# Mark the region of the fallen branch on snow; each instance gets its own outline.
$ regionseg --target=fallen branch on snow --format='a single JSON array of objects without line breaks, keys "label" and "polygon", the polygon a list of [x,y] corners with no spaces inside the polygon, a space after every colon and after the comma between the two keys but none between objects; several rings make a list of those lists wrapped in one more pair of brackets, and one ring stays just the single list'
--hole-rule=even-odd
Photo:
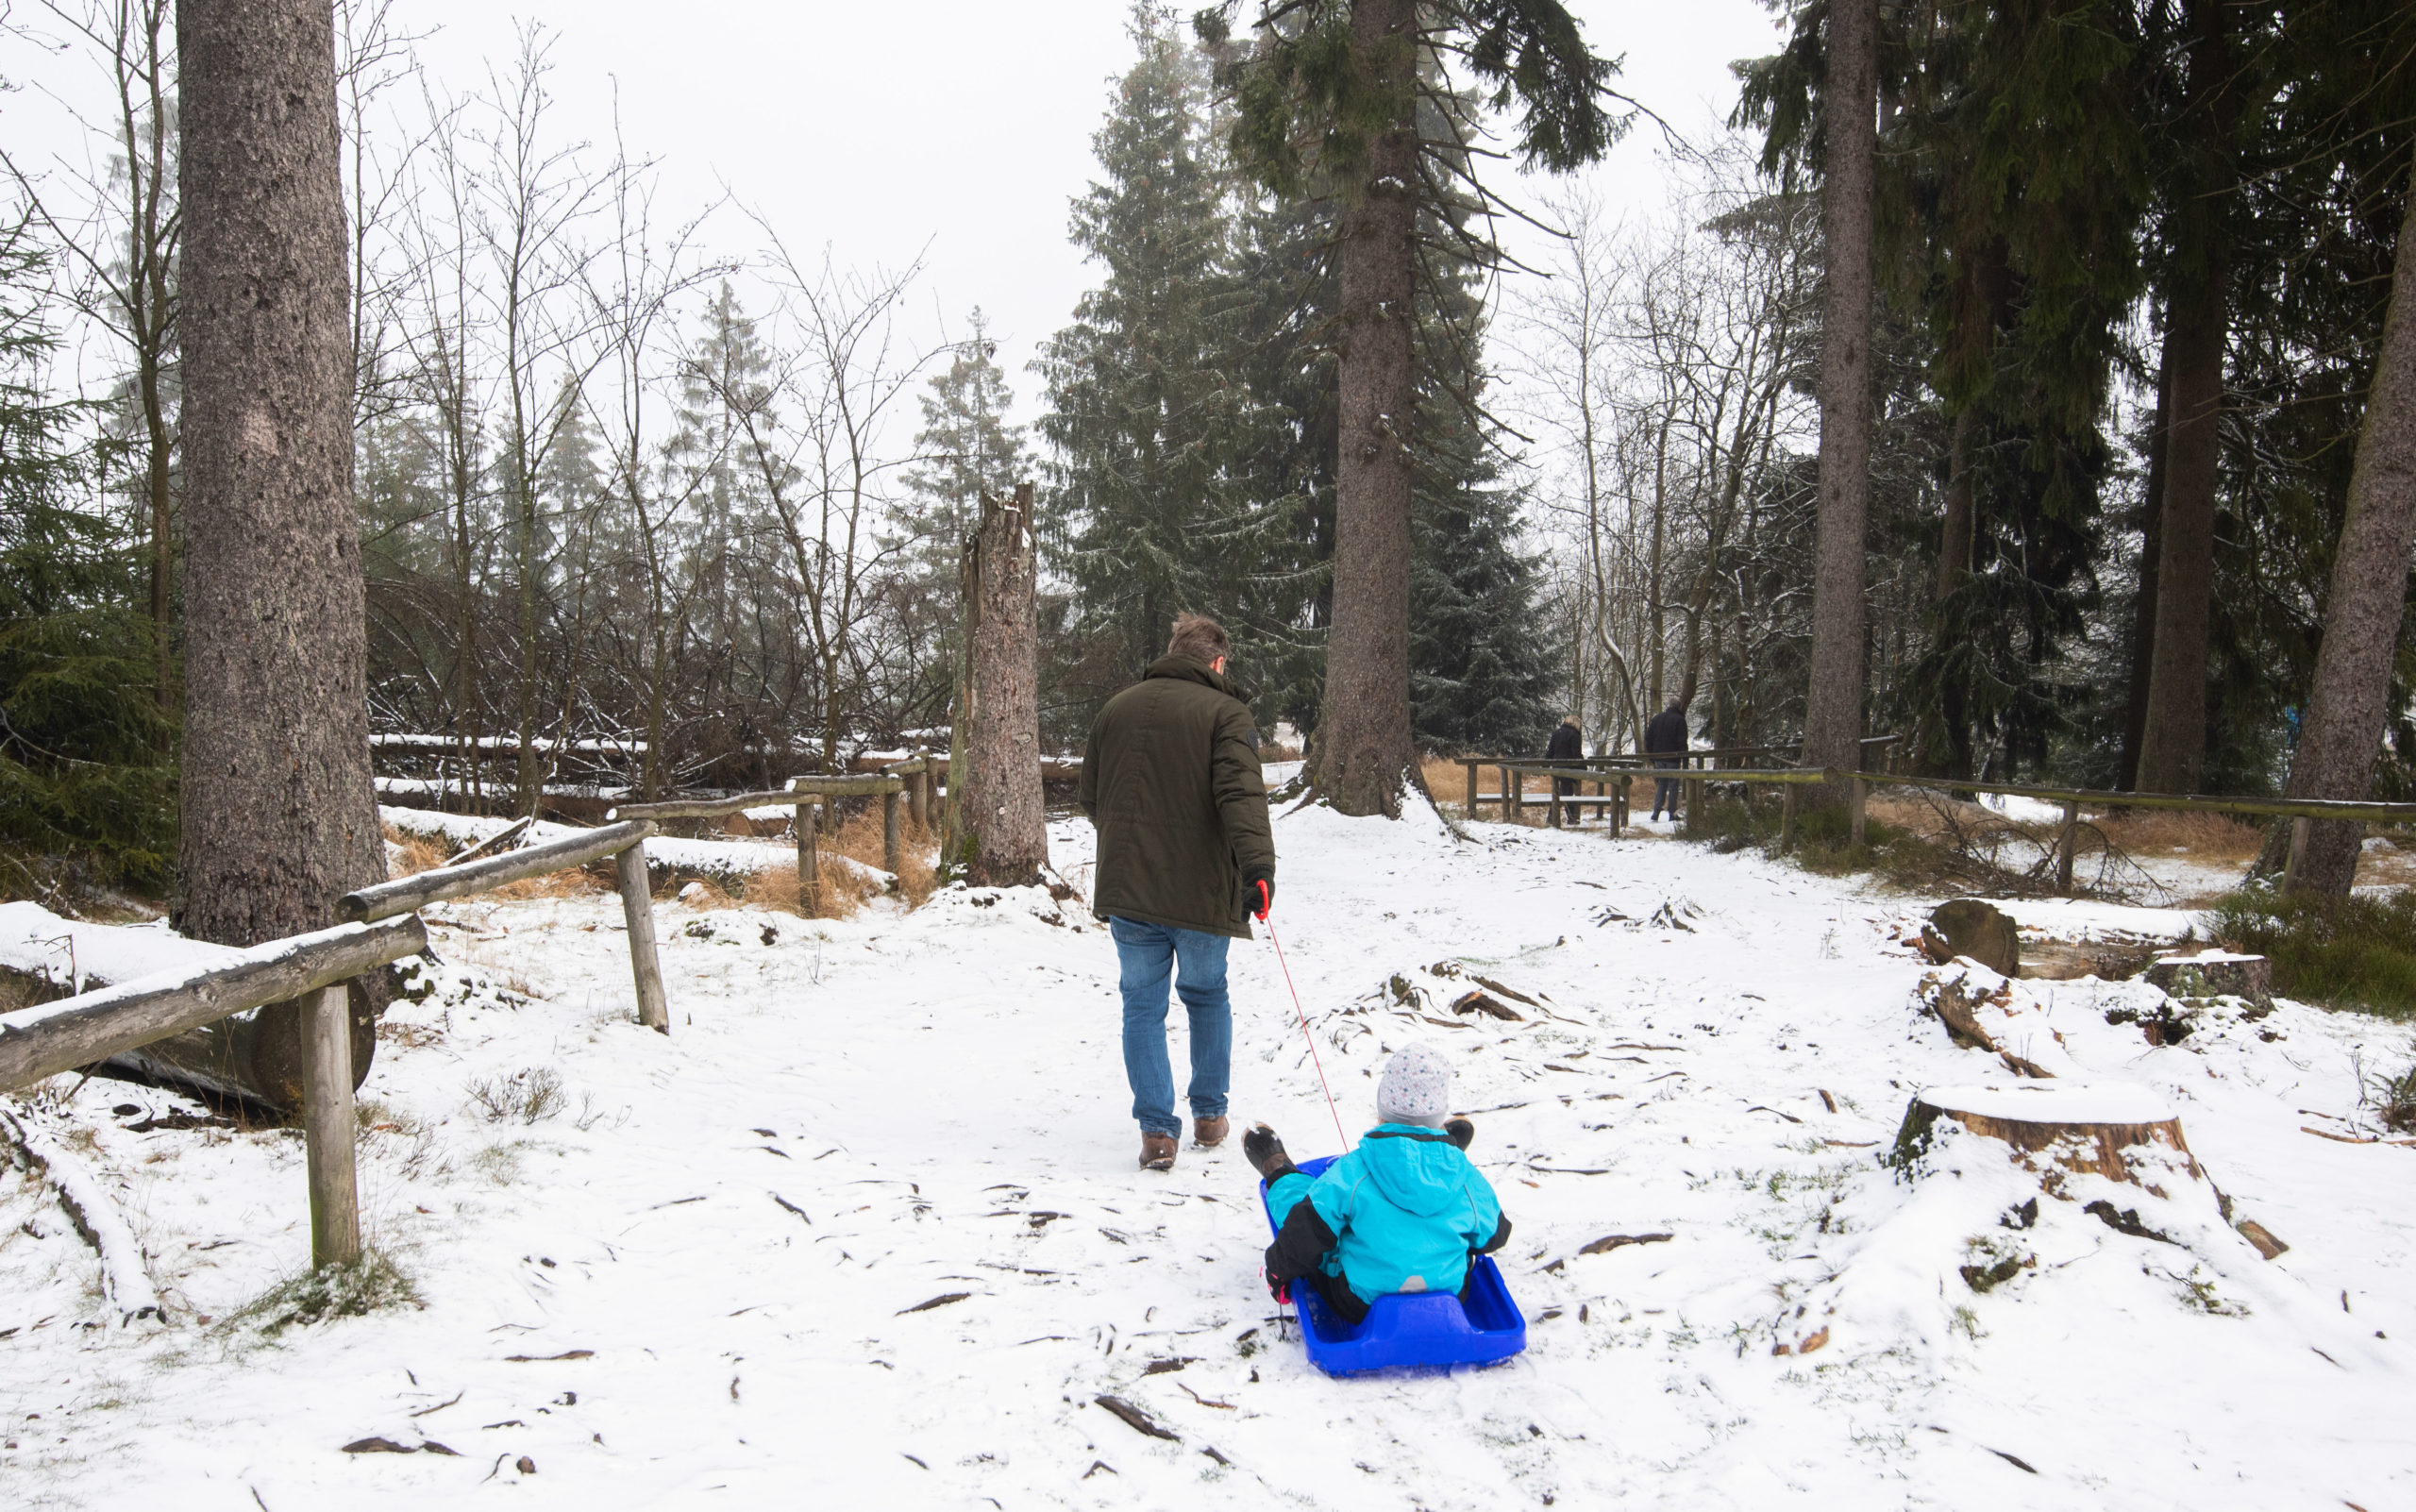
[{"label": "fallen branch on snow", "polygon": [[99,1257],[105,1300],[117,1310],[121,1327],[143,1319],[164,1319],[164,1313],[142,1249],[116,1204],[84,1164],[45,1134],[0,1109],[0,1140],[8,1144],[13,1162],[50,1183],[76,1229]]}]

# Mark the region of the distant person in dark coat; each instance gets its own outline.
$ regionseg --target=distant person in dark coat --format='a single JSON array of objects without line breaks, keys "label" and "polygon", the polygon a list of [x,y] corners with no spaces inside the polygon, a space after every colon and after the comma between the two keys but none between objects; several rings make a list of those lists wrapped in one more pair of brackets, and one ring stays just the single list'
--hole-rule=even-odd
[{"label": "distant person in dark coat", "polygon": [[[1689,739],[1684,700],[1673,698],[1667,708],[1648,722],[1644,734],[1644,750],[1657,769],[1676,769],[1681,764],[1680,757],[1688,748]],[[1652,818],[1658,821],[1666,809],[1671,817],[1676,817],[1681,784],[1677,779],[1658,778]]]},{"label": "distant person in dark coat", "polygon": [[[1584,741],[1578,714],[1572,713],[1566,715],[1551,735],[1545,755],[1548,763],[1582,759],[1584,755]],[[1556,796],[1565,799],[1574,796],[1579,786],[1576,779],[1555,778],[1553,781]]]}]

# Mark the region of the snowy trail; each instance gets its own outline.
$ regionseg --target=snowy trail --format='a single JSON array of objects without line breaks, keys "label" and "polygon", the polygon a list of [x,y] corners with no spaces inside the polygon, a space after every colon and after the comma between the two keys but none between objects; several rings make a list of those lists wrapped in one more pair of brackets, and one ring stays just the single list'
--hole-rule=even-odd
[{"label": "snowy trail", "polygon": [[[1504,1368],[1451,1377],[1334,1383],[1315,1373],[1256,1279],[1266,1232],[1238,1143],[1142,1174],[1121,1075],[1113,947],[1084,911],[1036,893],[945,894],[919,912],[820,925],[752,911],[663,914],[674,1036],[638,1031],[608,898],[442,909],[443,990],[394,1014],[364,1099],[364,1208],[428,1304],[260,1337],[226,1316],[297,1267],[307,1252],[297,1137],[127,1125],[179,1100],[101,1082],[35,1110],[52,1130],[93,1129],[87,1159],[120,1193],[177,1321],[166,1329],[88,1329],[91,1260],[31,1184],[0,1187],[0,1478],[11,1504],[92,1507],[505,1504],[581,1507],[837,1505],[1365,1508],[1505,1506],[2386,1507],[2416,1501],[2416,1431],[2408,1426],[2416,1149],[2336,1144],[2297,1131],[2356,1107],[2352,1052],[2395,1067],[2411,1050],[2406,1030],[2291,1006],[2159,1050],[2102,1016],[2130,986],[2049,983],[2055,1024],[2090,1077],[2140,1082],[2178,1100],[2192,1148],[2236,1204],[2293,1245],[2270,1265],[2218,1222],[2183,1246],[2124,1236],[2059,1201],[2019,1236],[1997,1224],[2022,1193],[2010,1167],[1975,1158],[1909,1187],[1874,1161],[1919,1085],[2004,1079],[1910,1005],[1924,966],[1890,939],[1904,901],[1678,843],[1479,827],[1464,845],[1428,819],[1385,825],[1311,812],[1281,819],[1280,928],[1348,1126],[1364,1127],[1382,1054],[1417,1038],[1452,1054],[1485,1167],[1517,1226],[1504,1268],[1531,1323],[1531,1350]],[[1300,1156],[1328,1152],[1333,1133],[1272,951],[1236,944],[1235,1121],[1271,1120]],[[567,1106],[533,1124],[488,1121],[469,1092],[530,1067],[560,1072]],[[2024,1244],[2037,1267],[1979,1296],[1956,1270],[1984,1235]],[[1517,1023],[1450,1011],[1475,974],[1537,1000]],[[1088,829],[1054,827],[1061,869],[1082,881]],[[1094,1402],[1128,1402],[1171,1437],[1147,1436]],[[456,1452],[344,1454],[368,1436]],[[1609,1235],[1670,1236],[1580,1253]]]}]

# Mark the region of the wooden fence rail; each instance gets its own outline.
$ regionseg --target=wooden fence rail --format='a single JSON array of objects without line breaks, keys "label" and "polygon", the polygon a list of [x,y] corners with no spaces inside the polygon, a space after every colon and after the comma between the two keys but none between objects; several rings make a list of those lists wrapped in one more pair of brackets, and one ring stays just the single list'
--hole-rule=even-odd
[{"label": "wooden fence rail", "polygon": [[918,823],[929,814],[932,764],[919,755],[877,775],[795,778],[781,790],[716,799],[627,805],[610,815],[613,822],[497,855],[478,856],[514,831],[474,848],[459,862],[345,894],[337,903],[342,926],[253,947],[224,965],[202,972],[165,972],[0,1016],[0,1092],[8,1092],[263,1005],[306,998],[303,1106],[313,1267],[354,1262],[361,1255],[348,983],[357,976],[428,949],[428,934],[417,911],[435,902],[469,897],[531,878],[612,857],[628,930],[640,1023],[668,1034],[668,1015],[656,942],[645,848],[662,817],[711,817],[774,802],[798,810],[801,885],[814,887],[814,810],[838,795],[878,794],[883,797],[887,860],[898,869],[898,799],[911,792]]},{"label": "wooden fence rail", "polygon": [[[1658,768],[1636,764],[1640,758],[1623,756],[1558,763],[1467,758],[1468,817],[1475,817],[1479,807],[1478,768],[1488,765],[1502,772],[1503,818],[1512,822],[1523,805],[1523,783],[1514,779],[1535,776],[1594,781],[1616,776],[1613,834],[1625,826],[1625,779],[1636,775],[1681,781],[1690,813],[1703,782],[1786,784],[1780,845],[1793,845],[1800,786],[1812,783],[1846,785],[1851,842],[1866,844],[1868,798],[1874,786],[1905,787],[1960,795],[1988,794],[2022,797],[2061,805],[2062,815],[2055,849],[2057,891],[2070,895],[2082,807],[2160,809],[2290,819],[2291,830],[2283,882],[2285,891],[2294,883],[2311,821],[2335,820],[2386,824],[2416,824],[2416,803],[2118,792],[1820,768],[1679,767]],[[1600,798],[1562,799],[1555,785],[1549,802],[1556,824],[1560,803],[1602,803]]]},{"label": "wooden fence rail", "polygon": [[880,795],[883,812],[884,868],[895,877],[902,867],[899,813],[901,799],[912,794],[916,823],[924,823],[928,813],[929,762],[920,757],[898,763],[879,774],[793,777],[782,789],[708,798],[687,798],[617,806],[607,815],[613,819],[712,818],[763,807],[794,808],[800,907],[810,916],[819,914],[821,887],[818,848],[819,812],[832,798]]},{"label": "wooden fence rail", "polygon": [[231,962],[204,972],[170,971],[0,1016],[0,1091],[15,1091],[41,1080],[264,1005],[305,997],[304,1117],[313,1265],[350,1263],[360,1255],[348,980],[427,949],[424,923],[414,915],[370,923],[351,923],[252,948]]},{"label": "wooden fence rail", "polygon": [[635,819],[575,833],[480,860],[431,869],[350,893],[339,900],[339,916],[347,919],[375,920],[501,887],[509,883],[612,857],[627,927],[640,1024],[668,1034],[667,998],[660,970],[644,844],[658,829],[649,819]]}]

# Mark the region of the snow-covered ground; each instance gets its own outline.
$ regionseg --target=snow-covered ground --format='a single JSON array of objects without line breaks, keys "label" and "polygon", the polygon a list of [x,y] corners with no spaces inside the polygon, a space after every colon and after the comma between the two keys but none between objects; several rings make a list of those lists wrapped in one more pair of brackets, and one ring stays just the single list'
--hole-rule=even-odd
[{"label": "snow-covered ground", "polygon": [[[1361,821],[1317,810],[1281,817],[1278,927],[1346,1123],[1365,1126],[1382,1055],[1415,1040],[1451,1053],[1484,1167],[1517,1226],[1504,1268],[1531,1323],[1529,1351],[1502,1368],[1447,1377],[1334,1381],[1315,1373],[1256,1273],[1267,1233],[1238,1143],[1143,1174],[1120,1066],[1113,947],[1080,906],[1035,892],[946,892],[911,916],[881,903],[847,923],[663,906],[659,924],[675,1026],[668,1039],[636,1028],[616,903],[605,896],[437,908],[429,997],[392,1012],[363,1097],[362,1191],[372,1237],[413,1275],[424,1305],[264,1335],[237,1311],[303,1266],[308,1248],[298,1136],[152,1122],[189,1102],[156,1091],[63,1077],[21,1105],[118,1193],[171,1309],[168,1325],[99,1326],[92,1256],[31,1179],[0,1183],[0,1503],[80,1507],[1317,1507],[2380,1508],[2413,1505],[2416,1149],[2314,1137],[2357,1117],[2357,1071],[2406,1065],[2407,1030],[2284,1003],[2264,1018],[2218,1012],[2181,1044],[2153,1049],[2131,1021],[2153,988],[2089,981],[2021,984],[2087,1083],[2135,1083],[2175,1109],[2212,1184],[2290,1249],[2264,1262],[2184,1172],[2155,1194],[2087,1177],[2052,1196],[1990,1141],[1946,1137],[1910,1183],[1878,1163],[1917,1087],[2012,1080],[1914,1006],[1924,966],[1902,945],[1906,900],[1669,839]],[[1235,1120],[1271,1120],[1298,1156],[1332,1152],[1335,1135],[1270,947],[1235,945]],[[533,1122],[490,1117],[537,1071],[560,1077],[561,1106]],[[1089,830],[1054,827],[1060,870],[1085,882]],[[2127,934],[2177,933],[2185,919],[2151,912],[2088,921]],[[1520,1021],[1451,1011],[1482,975]],[[2100,1198],[2166,1241],[2126,1235],[2082,1209]],[[1097,1402],[1127,1403],[1168,1437],[1146,1436]],[[344,1453],[364,1438],[453,1452]]]}]

